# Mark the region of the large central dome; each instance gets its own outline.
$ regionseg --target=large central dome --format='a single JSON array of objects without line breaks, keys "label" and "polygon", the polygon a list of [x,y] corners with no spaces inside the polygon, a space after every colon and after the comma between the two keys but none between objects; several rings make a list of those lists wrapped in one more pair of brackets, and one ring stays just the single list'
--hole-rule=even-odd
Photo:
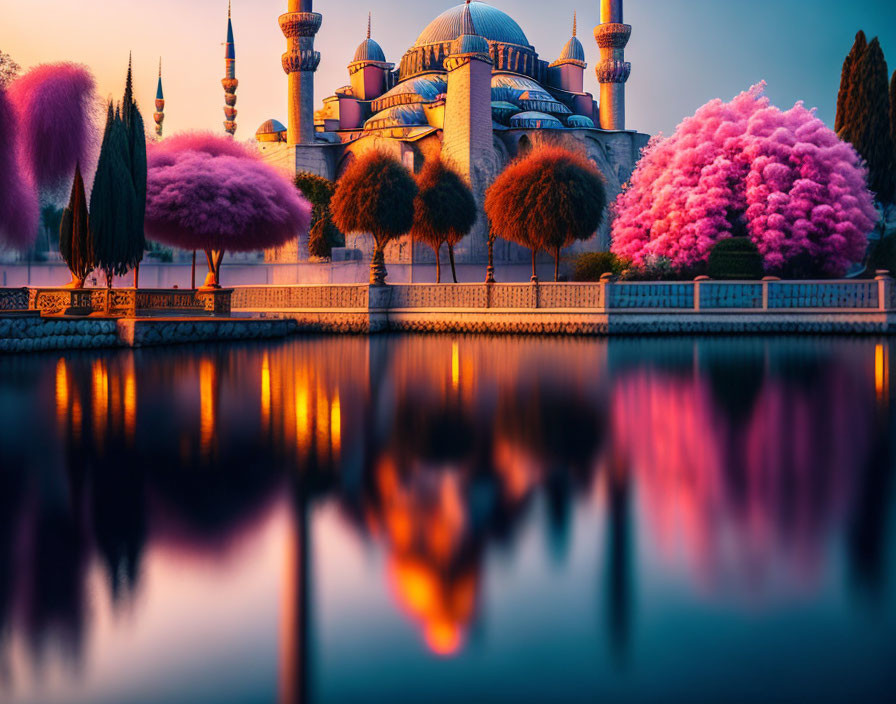
[{"label": "large central dome", "polygon": [[[474,26],[477,33],[490,41],[512,44],[524,47],[530,47],[528,39],[518,24],[509,16],[501,10],[481,2],[471,2],[470,9]],[[463,33],[463,23],[464,3],[446,11],[433,20],[419,36],[414,46],[421,46],[452,41]]]}]

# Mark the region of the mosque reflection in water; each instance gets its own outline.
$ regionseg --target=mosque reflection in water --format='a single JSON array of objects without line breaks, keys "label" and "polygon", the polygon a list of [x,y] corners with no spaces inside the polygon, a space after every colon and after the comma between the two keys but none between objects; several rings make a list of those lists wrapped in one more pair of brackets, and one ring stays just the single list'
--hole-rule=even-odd
[{"label": "mosque reflection in water", "polygon": [[[154,651],[165,647],[166,609],[151,612],[147,595],[198,564],[223,561],[232,576],[249,571],[241,555],[274,515],[284,517],[258,550],[271,552],[275,672],[269,694],[283,702],[338,700],[353,690],[316,683],[316,676],[352,647],[340,641],[337,595],[314,576],[317,570],[362,579],[353,589],[388,594],[388,612],[346,631],[367,633],[383,665],[460,659],[500,647],[480,634],[502,605],[503,563],[530,550],[534,526],[555,570],[584,560],[591,580],[575,587],[594,608],[582,645],[605,648],[605,672],[623,672],[647,652],[659,660],[677,645],[644,630],[654,649],[638,648],[638,622],[650,619],[651,594],[669,584],[701,601],[756,613],[825,600],[831,588],[849,603],[876,604],[886,615],[876,631],[848,630],[854,645],[895,634],[891,574],[892,432],[890,343],[871,340],[588,340],[452,337],[343,337],[300,340],[273,345],[0,358],[0,691],[24,701],[62,701],[85,680],[102,679],[97,643],[141,620],[156,620]],[[551,628],[572,630],[561,595],[542,604],[521,603],[514,618],[523,623],[542,609]],[[238,587],[221,619],[252,609]],[[571,685],[584,699],[594,693],[588,674],[570,675]],[[525,655],[506,672],[526,692]],[[115,699],[96,680],[87,688],[99,701]],[[375,695],[380,681],[369,672],[361,690]],[[468,686],[496,687],[475,669]],[[44,681],[55,668],[63,672],[58,691]],[[669,677],[669,691],[683,695],[689,686]],[[862,660],[869,676],[878,674],[874,657]],[[408,685],[424,692],[433,679]],[[145,687],[124,681],[119,692]],[[492,698],[517,691],[501,686]],[[409,628],[415,648],[401,638]]]}]

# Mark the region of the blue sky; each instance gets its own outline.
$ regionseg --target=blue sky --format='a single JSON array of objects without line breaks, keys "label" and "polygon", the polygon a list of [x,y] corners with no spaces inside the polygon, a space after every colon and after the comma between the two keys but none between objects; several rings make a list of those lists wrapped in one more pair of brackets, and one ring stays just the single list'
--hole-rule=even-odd
[{"label": "blue sky", "polygon": [[[634,27],[626,58],[634,65],[628,89],[628,126],[645,132],[670,131],[685,116],[713,97],[730,97],[759,80],[767,80],[769,97],[784,108],[801,99],[826,121],[832,123],[841,64],[858,28],[880,38],[892,70],[896,70],[896,0],[749,0],[625,0],[625,20]],[[146,113],[151,111],[159,55],[164,60],[168,132],[192,128],[221,129],[223,48],[226,26],[226,0],[77,0],[0,0],[0,47],[24,65],[69,59],[86,63],[95,70],[102,95],[120,95],[129,49],[134,51],[137,92]],[[457,0],[316,0],[315,9],[325,17],[316,45],[323,55],[316,85],[316,103],[349,80],[345,68],[365,34],[368,9],[373,11],[373,36],[396,63],[429,21]],[[238,59],[239,97],[238,138],[249,139],[259,124],[271,116],[286,121],[286,81],[279,59],[286,46],[276,21],[287,0],[233,0]],[[573,10],[579,11],[579,33],[587,55],[586,89],[598,92],[593,70],[599,54],[590,30],[599,22],[599,1],[561,0],[491,0],[492,4],[513,15],[543,59],[553,60],[570,36]]]}]

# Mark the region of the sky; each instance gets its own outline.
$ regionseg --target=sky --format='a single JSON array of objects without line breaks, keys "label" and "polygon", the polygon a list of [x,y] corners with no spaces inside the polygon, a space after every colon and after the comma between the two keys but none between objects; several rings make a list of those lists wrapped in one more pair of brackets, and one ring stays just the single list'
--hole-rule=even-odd
[{"label": "sky", "polygon": [[[730,98],[760,80],[767,80],[769,97],[783,108],[801,99],[831,125],[833,121],[841,65],[858,29],[880,38],[892,72],[896,67],[896,0],[625,0],[625,21],[634,27],[626,57],[633,65],[627,92],[627,127],[651,134],[672,132],[677,124],[710,98]],[[129,51],[133,51],[136,95],[150,122],[160,56],[162,60],[166,102],[166,134],[189,129],[223,130],[223,57],[228,0],[0,0],[0,48],[25,68],[42,63],[69,60],[87,64],[96,75],[101,96],[121,98]],[[324,16],[315,46],[323,56],[316,78],[315,108],[337,88],[348,83],[347,65],[365,35],[368,9],[373,11],[373,38],[381,44],[389,60],[396,63],[431,19],[460,0],[316,0],[314,9]],[[287,0],[233,0],[239,86],[237,139],[250,139],[259,125],[271,117],[286,123],[286,77],[279,62],[286,45],[276,19],[286,10]],[[599,53],[591,31],[599,21],[599,0],[489,0],[518,21],[543,60],[554,60],[571,34],[573,10],[578,10],[579,35],[587,53],[586,90],[598,94],[594,69]]]}]

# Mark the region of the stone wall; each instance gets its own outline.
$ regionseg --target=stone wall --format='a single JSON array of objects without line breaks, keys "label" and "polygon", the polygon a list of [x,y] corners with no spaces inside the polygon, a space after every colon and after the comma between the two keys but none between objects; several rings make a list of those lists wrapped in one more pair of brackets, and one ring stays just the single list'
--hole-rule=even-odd
[{"label": "stone wall", "polygon": [[47,318],[36,313],[0,316],[0,353],[8,353],[71,349],[91,349],[125,347],[141,347],[202,342],[216,342],[287,337],[299,329],[295,321],[285,320],[182,318],[175,319]]}]

